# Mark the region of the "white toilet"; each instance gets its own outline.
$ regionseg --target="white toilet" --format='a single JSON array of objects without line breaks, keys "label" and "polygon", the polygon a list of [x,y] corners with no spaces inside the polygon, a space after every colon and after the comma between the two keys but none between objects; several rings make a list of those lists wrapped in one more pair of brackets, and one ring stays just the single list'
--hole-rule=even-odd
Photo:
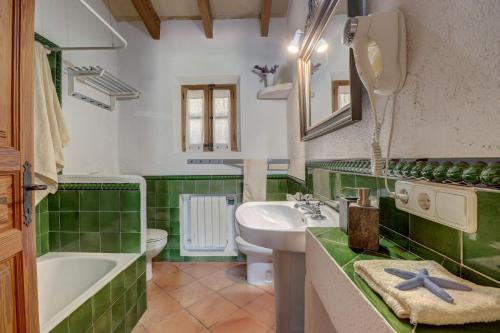
[{"label": "white toilet", "polygon": [[165,247],[167,243],[168,234],[167,231],[159,229],[147,229],[147,241],[146,256],[147,260],[146,275],[147,281],[151,280],[153,275],[152,270],[152,259],[160,253]]},{"label": "white toilet", "polygon": [[247,258],[247,280],[250,284],[257,285],[262,285],[272,283],[273,277],[272,250],[249,243],[239,236],[239,231],[235,241],[239,250],[245,254]]}]

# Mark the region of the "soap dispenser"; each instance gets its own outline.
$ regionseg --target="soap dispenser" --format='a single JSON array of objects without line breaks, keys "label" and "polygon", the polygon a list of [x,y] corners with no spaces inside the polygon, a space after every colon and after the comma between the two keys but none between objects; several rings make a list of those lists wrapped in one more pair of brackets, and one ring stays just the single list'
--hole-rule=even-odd
[{"label": "soap dispenser", "polygon": [[379,247],[379,209],[370,205],[369,195],[370,193],[370,188],[357,188],[358,196],[357,202],[349,204],[348,225],[348,246],[354,249],[378,251]]}]

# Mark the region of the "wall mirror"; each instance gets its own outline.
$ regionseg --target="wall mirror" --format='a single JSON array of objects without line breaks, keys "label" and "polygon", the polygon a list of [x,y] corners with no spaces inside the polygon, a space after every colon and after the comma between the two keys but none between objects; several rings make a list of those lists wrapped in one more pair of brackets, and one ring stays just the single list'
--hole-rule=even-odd
[{"label": "wall mirror", "polygon": [[342,44],[342,37],[345,23],[348,17],[362,15],[360,0],[323,0],[311,8],[310,19],[306,28],[297,63],[298,75],[299,100],[301,135],[302,140],[307,141],[349,125],[361,120],[362,112],[361,82],[356,71],[352,50]]}]

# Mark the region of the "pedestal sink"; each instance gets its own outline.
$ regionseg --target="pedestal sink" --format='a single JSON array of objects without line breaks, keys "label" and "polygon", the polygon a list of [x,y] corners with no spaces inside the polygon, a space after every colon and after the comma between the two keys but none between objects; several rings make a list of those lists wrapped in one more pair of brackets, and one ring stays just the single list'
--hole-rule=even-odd
[{"label": "pedestal sink", "polygon": [[299,208],[295,208],[297,201],[280,201],[278,202],[252,202],[241,205],[236,211],[236,217],[241,237],[245,240],[256,245],[273,249],[273,263],[276,304],[276,333],[300,333],[304,331],[304,294],[305,272],[305,232],[307,227],[333,227],[338,226],[338,214],[332,209],[326,205],[320,206],[322,218],[315,217],[310,214],[306,214]]}]

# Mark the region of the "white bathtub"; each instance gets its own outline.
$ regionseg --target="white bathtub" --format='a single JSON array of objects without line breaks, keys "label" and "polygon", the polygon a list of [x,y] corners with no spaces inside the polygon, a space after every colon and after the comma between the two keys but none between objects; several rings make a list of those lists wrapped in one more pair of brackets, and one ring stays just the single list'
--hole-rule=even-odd
[{"label": "white bathtub", "polygon": [[45,333],[50,331],[96,293],[122,271],[139,258],[140,254],[132,254],[76,253],[49,253],[37,258],[38,278],[38,288],[40,331]]}]

